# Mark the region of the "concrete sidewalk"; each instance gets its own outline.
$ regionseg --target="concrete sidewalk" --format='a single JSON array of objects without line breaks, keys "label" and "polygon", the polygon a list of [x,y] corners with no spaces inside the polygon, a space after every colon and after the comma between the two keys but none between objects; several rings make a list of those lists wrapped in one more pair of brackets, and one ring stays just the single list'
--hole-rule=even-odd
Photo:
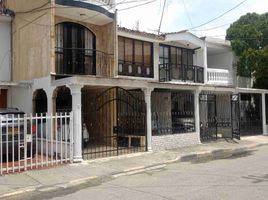
[{"label": "concrete sidewalk", "polygon": [[162,167],[169,163],[178,162],[186,162],[198,160],[220,159],[229,157],[248,152],[259,146],[268,145],[268,136],[255,136],[251,137],[243,137],[241,141],[223,140],[188,147],[180,148],[158,152],[142,153],[112,158],[94,160],[92,161],[85,161],[79,164],[75,164],[65,165],[49,169],[30,171],[19,174],[8,175],[0,177],[0,198],[3,198],[27,192],[47,192],[53,190],[61,189],[75,186],[92,181],[103,182],[119,176],[127,175]]}]

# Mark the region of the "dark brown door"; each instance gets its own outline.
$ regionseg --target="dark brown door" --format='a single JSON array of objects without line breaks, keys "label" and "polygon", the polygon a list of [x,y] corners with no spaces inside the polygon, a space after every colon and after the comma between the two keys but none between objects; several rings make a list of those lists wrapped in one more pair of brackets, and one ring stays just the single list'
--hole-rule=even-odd
[{"label": "dark brown door", "polygon": [[0,108],[6,108],[7,106],[7,90],[2,90],[4,89],[0,90]]}]

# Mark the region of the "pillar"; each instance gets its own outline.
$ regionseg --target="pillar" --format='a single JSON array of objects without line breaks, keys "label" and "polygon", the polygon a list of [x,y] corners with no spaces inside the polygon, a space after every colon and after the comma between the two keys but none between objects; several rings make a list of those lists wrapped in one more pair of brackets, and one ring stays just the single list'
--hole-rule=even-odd
[{"label": "pillar", "polygon": [[67,86],[70,88],[72,97],[72,102],[73,122],[73,140],[74,144],[73,149],[73,162],[80,162],[83,160],[82,157],[82,122],[81,124],[82,118],[81,120],[82,113],[81,109],[82,105],[81,96],[81,90],[83,86],[81,85],[69,85],[71,86]]},{"label": "pillar", "polygon": [[147,149],[148,151],[152,151],[152,128],[151,111],[151,94],[153,90],[152,88],[147,88],[142,91],[144,91],[146,106],[146,116],[147,132],[146,130],[147,138]]},{"label": "pillar", "polygon": [[208,77],[207,66],[208,68],[207,63],[207,46],[206,42],[204,42],[203,53],[203,60],[204,74],[204,83],[206,84],[208,81]]},{"label": "pillar", "polygon": [[200,135],[200,115],[199,100],[200,90],[196,90],[194,93],[194,109],[195,113],[194,111],[195,115],[195,129],[199,139],[198,139],[201,144]]},{"label": "pillar", "polygon": [[266,120],[266,98],[265,100],[266,96],[265,98],[266,94],[264,93],[262,93],[262,121],[263,131],[263,135],[267,135],[267,131]]}]

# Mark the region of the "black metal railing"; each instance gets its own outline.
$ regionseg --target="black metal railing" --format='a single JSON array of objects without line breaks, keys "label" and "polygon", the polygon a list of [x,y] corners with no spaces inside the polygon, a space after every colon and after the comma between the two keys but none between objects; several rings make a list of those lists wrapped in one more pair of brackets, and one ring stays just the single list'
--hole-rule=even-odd
[{"label": "black metal railing", "polygon": [[204,83],[204,71],[203,67],[191,65],[185,65],[177,64],[167,63],[165,64],[159,64],[159,80],[160,82],[164,82],[174,80],[178,80],[186,82],[188,81],[191,82],[200,83]]},{"label": "black metal railing", "polygon": [[118,63],[118,74],[120,75],[127,76],[142,77],[149,78],[153,78],[153,66],[149,65],[145,65],[141,63],[130,63],[119,60]]},{"label": "black metal railing", "polygon": [[102,52],[95,49],[73,48],[67,48],[57,47],[55,48],[56,64],[56,74],[59,75],[100,75],[107,76],[111,73],[110,70],[113,63],[113,55]]}]

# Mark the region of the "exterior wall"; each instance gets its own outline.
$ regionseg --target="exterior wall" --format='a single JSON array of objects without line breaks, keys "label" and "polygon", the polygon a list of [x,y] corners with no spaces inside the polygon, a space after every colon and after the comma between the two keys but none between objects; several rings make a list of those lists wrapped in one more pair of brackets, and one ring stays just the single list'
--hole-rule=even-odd
[{"label": "exterior wall", "polygon": [[31,87],[24,85],[26,86],[19,86],[13,87],[10,89],[11,95],[11,104],[13,108],[17,108],[20,110],[25,112],[26,113],[32,113],[32,91]]},{"label": "exterior wall", "polygon": [[[56,16],[55,20],[55,24],[57,24],[63,22],[71,22],[78,23],[86,27],[93,32],[96,36],[96,49],[110,55],[109,58],[111,58],[108,67],[105,69],[96,68],[96,73],[97,75],[106,76],[113,76],[114,72],[115,60],[115,47],[114,49],[115,41],[115,22],[111,23],[101,26],[94,25],[92,24],[74,21],[70,19],[57,16]],[[97,59],[96,62],[97,62],[101,61]],[[98,66],[98,63],[95,64]],[[55,72],[55,69],[52,71]]]},{"label": "exterior wall", "polygon": [[[51,29],[52,15],[53,9],[50,9],[50,3],[46,0],[22,0],[18,1],[14,0],[7,0],[7,6],[8,8],[15,11],[16,16],[12,24],[13,40],[13,71],[12,73],[13,81],[30,80],[34,78],[38,78],[50,75],[51,53]],[[33,12],[24,12],[27,11],[31,11],[41,6],[43,6],[41,11]]]},{"label": "exterior wall", "polygon": [[199,133],[187,133],[183,134],[166,135],[160,136],[153,136],[152,139],[152,146],[154,151],[158,151],[165,150],[182,147],[198,144],[200,144],[199,135]]},{"label": "exterior wall", "polygon": [[253,88],[253,78],[245,77],[237,76],[236,79],[236,86],[240,88]]},{"label": "exterior wall", "polygon": [[11,67],[10,63],[11,59],[11,17],[1,16],[1,13],[0,15],[0,59],[0,82],[3,81],[10,81],[11,79]]},{"label": "exterior wall", "polygon": [[208,68],[224,69],[228,69],[228,70],[232,69],[233,63],[233,55],[232,51],[224,53],[223,53],[212,55],[208,55]]}]

